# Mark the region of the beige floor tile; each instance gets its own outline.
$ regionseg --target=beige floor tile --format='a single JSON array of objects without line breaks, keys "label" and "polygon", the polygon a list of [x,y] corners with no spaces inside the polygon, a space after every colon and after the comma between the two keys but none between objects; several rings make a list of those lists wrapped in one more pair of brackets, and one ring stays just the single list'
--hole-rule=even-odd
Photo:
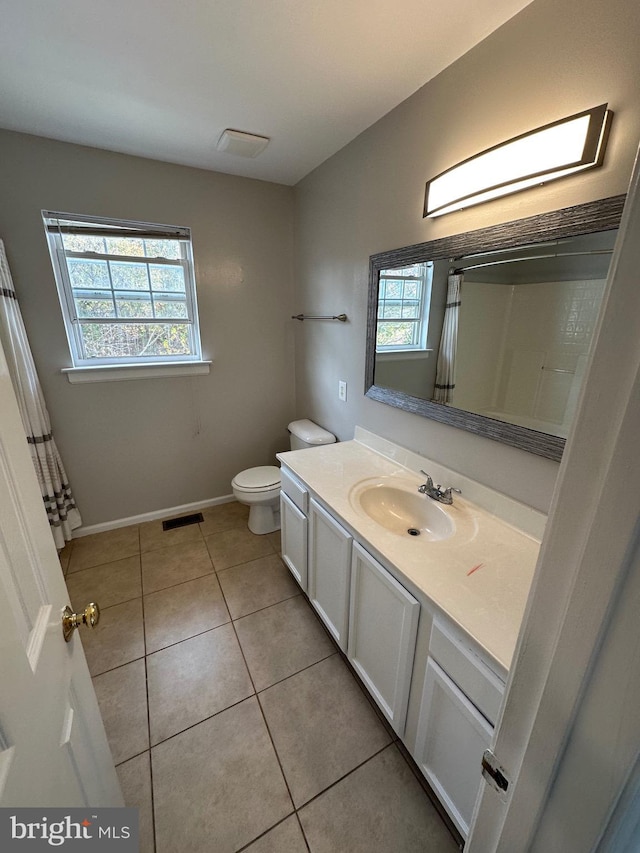
[{"label": "beige floor tile", "polygon": [[122,789],[126,807],[138,808],[139,818],[139,853],[154,853],[155,848],[154,841],[150,764],[150,754],[148,751],[117,766],[117,772]]},{"label": "beige floor tile", "polygon": [[142,596],[140,557],[136,555],[125,559],[78,571],[67,576],[66,582],[72,608],[76,610],[84,609],[89,602],[95,601],[102,609]]},{"label": "beige floor tile", "polygon": [[66,576],[67,571],[68,571],[71,554],[73,546],[73,539],[65,544],[64,548],[58,551],[58,555],[63,572]]},{"label": "beige floor tile", "polygon": [[141,557],[142,563],[142,571],[143,591],[145,595],[213,572],[213,566],[204,542],[201,541],[172,546],[143,553]]},{"label": "beige floor tile", "polygon": [[217,575],[213,573],[151,594],[144,597],[144,621],[147,654],[204,632],[230,621],[230,616],[225,604]]},{"label": "beige floor tile", "polygon": [[273,548],[276,553],[281,554],[281,547],[282,543],[281,536],[281,531],[279,530],[274,532],[266,535],[271,543]]},{"label": "beige floor tile", "polygon": [[300,819],[312,853],[335,853],[342,850],[351,853],[451,853],[457,853],[458,848],[436,811],[395,746],[392,745],[300,810]]},{"label": "beige floor tile", "polygon": [[382,725],[345,664],[336,654],[260,693],[260,701],[295,804],[300,806],[378,751],[390,742],[390,736]]},{"label": "beige floor tile", "polygon": [[74,539],[69,566],[69,572],[73,572],[132,556],[139,553],[139,539],[138,526],[134,525]]},{"label": "beige floor tile", "polygon": [[246,848],[244,853],[307,853],[307,847],[296,816],[291,816]]},{"label": "beige floor tile", "polygon": [[254,534],[246,528],[236,528],[207,536],[205,540],[216,571],[220,571],[258,558],[274,554],[274,550],[268,536],[264,535],[260,536]]},{"label": "beige floor tile", "polygon": [[110,607],[101,613],[99,624],[93,629],[80,628],[82,641],[90,672],[94,676],[144,656],[144,635],[141,598]]},{"label": "beige floor tile", "polygon": [[249,512],[249,507],[235,501],[206,508],[202,510],[203,517],[203,521],[200,525],[201,532],[205,536],[236,528],[241,529],[247,529],[247,524]]},{"label": "beige floor tile", "polygon": [[292,807],[272,745],[256,700],[251,698],[153,748],[152,757],[157,852],[174,853],[187,850],[191,853],[233,853],[272,827],[292,812]]},{"label": "beige floor tile", "polygon": [[254,560],[218,573],[218,577],[232,618],[235,619],[299,594],[299,588],[278,556],[272,555]]},{"label": "beige floor tile", "polygon": [[202,541],[203,537],[198,523],[188,525],[165,531],[162,526],[164,520],[154,520],[140,525],[140,550],[144,552],[174,545],[179,545],[195,541]]},{"label": "beige floor tile", "polygon": [[94,678],[93,682],[115,764],[118,764],[144,751],[149,749],[145,661],[141,659],[105,673]]},{"label": "beige floor tile", "polygon": [[147,656],[149,708],[151,743],[155,744],[250,696],[253,689],[233,628],[230,623]]},{"label": "beige floor tile", "polygon": [[234,624],[256,689],[260,691],[322,659],[336,652],[336,648],[324,630],[304,597],[299,595],[240,619]]}]

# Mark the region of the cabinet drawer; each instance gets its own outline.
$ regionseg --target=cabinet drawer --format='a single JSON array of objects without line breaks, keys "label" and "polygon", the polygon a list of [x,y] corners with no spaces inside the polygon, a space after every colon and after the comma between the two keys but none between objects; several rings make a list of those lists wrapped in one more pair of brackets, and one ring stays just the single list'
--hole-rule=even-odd
[{"label": "cabinet drawer", "polygon": [[308,490],[285,468],[281,468],[281,491],[285,493],[290,500],[305,514],[308,512]]},{"label": "cabinet drawer", "polygon": [[436,619],[433,624],[429,649],[429,654],[442,668],[460,689],[482,713],[491,724],[495,724],[504,691],[504,684],[470,646],[464,643],[463,639],[454,635],[449,627]]}]

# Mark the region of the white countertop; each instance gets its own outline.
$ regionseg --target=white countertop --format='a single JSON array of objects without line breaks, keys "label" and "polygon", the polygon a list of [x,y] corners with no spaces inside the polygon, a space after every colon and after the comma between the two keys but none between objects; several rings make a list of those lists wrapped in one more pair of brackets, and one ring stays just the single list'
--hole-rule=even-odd
[{"label": "white countertop", "polygon": [[354,440],[305,450],[290,451],[278,454],[278,458],[350,528],[374,554],[395,568],[410,590],[421,594],[465,631],[495,663],[497,672],[505,678],[510,666],[540,546],[539,540],[526,534],[461,496],[455,494],[453,506],[442,507],[455,522],[456,532],[451,538],[435,541],[390,532],[370,518],[350,501],[350,493],[366,480],[389,478],[388,483],[413,492],[424,481],[424,477]]}]

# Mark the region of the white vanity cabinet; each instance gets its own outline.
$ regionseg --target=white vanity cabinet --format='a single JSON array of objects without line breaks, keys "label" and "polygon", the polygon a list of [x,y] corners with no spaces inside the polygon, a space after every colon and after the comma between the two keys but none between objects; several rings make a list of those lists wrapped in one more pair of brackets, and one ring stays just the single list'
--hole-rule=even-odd
[{"label": "white vanity cabinet", "polygon": [[282,558],[299,585],[306,592],[308,587],[307,578],[308,522],[307,516],[308,500],[308,490],[284,468],[281,471],[281,494],[280,498]]},{"label": "white vanity cabinet", "polygon": [[309,600],[341,649],[346,652],[348,631],[351,554],[352,536],[317,502],[311,497],[309,505],[308,590]]},{"label": "white vanity cabinet", "polygon": [[414,758],[463,837],[467,836],[482,777],[481,763],[484,750],[489,747],[504,688],[504,684],[469,647],[451,634],[445,625],[436,620],[432,629],[421,704]]},{"label": "white vanity cabinet", "polygon": [[420,604],[390,573],[355,541],[352,554],[349,635],[347,655],[352,665],[399,736],[403,737],[416,641]]}]

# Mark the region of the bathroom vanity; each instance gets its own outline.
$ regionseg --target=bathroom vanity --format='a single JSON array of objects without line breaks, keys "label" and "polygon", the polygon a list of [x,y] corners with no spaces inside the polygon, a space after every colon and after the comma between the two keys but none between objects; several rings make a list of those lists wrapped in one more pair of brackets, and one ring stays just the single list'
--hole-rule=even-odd
[{"label": "bathroom vanity", "polygon": [[[282,558],[393,729],[406,746],[462,836],[466,838],[480,784],[482,754],[490,743],[534,570],[546,516],[357,427],[355,440],[313,449],[281,453],[281,494]],[[438,483],[462,489],[448,507],[417,491],[426,478],[419,470],[428,471]]]}]

